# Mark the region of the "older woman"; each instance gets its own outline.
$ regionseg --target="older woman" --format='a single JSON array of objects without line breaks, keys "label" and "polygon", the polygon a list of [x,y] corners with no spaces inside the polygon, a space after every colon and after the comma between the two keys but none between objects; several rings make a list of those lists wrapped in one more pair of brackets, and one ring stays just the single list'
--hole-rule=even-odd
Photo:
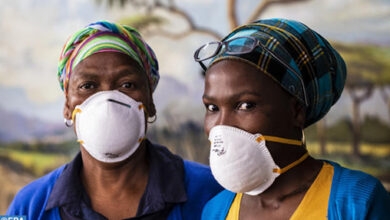
[{"label": "older woman", "polygon": [[334,219],[390,219],[390,198],[379,181],[368,174],[344,168],[333,162],[318,160],[309,156],[303,139],[303,129],[321,119],[338,99],[343,89],[346,77],[346,68],[342,58],[323,37],[303,24],[295,21],[279,19],[257,21],[237,28],[220,42],[212,42],[201,47],[195,53],[195,58],[206,71],[203,101],[206,108],[204,127],[211,143],[210,164],[212,172],[217,181],[226,189],[207,203],[202,215],[203,219]]},{"label": "older woman", "polygon": [[64,119],[67,126],[73,126],[77,136],[81,151],[73,161],[24,187],[16,196],[8,210],[7,215],[26,215],[28,219],[200,219],[200,214],[204,204],[221,190],[207,167],[192,162],[184,161],[179,157],[171,153],[164,147],[153,144],[145,138],[147,121],[156,115],[152,94],[156,87],[159,77],[157,60],[151,48],[143,40],[137,31],[129,27],[107,22],[98,22],[89,25],[71,36],[65,45],[59,63],[58,74],[61,87],[65,93]]}]

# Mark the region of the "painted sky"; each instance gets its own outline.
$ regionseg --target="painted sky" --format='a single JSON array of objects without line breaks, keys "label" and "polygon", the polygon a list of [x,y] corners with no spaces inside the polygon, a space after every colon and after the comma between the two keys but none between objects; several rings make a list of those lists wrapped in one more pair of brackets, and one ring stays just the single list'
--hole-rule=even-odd
[{"label": "painted sky", "polygon": [[[96,5],[94,0],[0,0],[0,87],[1,109],[20,113],[29,117],[33,117],[52,122],[61,122],[64,98],[57,81],[57,61],[64,42],[70,34],[89,23],[99,20],[116,20],[123,16],[138,14],[136,10],[128,7],[124,9],[108,9],[102,5]],[[390,47],[390,0],[310,0],[296,4],[271,6],[260,18],[282,17],[299,20],[311,27],[328,39],[340,41],[377,44]],[[201,98],[203,88],[202,79],[199,74],[200,68],[192,59],[193,51],[202,44],[214,39],[208,36],[194,34],[184,39],[175,41],[161,37],[147,37],[146,39],[154,49],[159,59],[162,77],[160,86],[156,90],[155,99],[159,113],[163,111],[168,105],[173,113],[179,117],[201,120],[202,110]],[[178,7],[185,9],[193,18],[198,25],[215,29],[223,35],[227,33],[229,28],[226,19],[226,0],[177,0]],[[385,105],[377,94],[364,107],[364,113],[378,114],[383,118],[388,120]],[[238,0],[239,18],[241,23],[246,22],[246,17],[255,6],[257,1],[249,0]],[[333,110],[330,114],[335,116],[348,114],[350,100],[345,95]],[[179,19],[171,18],[168,27],[176,29],[185,29],[185,23]]]}]

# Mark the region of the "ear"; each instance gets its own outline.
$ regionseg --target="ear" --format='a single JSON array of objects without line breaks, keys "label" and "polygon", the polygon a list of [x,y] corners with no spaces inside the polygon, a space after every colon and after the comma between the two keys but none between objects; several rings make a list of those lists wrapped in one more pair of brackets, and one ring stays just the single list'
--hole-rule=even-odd
[{"label": "ear", "polygon": [[305,122],[306,114],[306,107],[296,99],[294,97],[292,102],[293,106],[293,124],[294,126],[302,129],[303,131]]},{"label": "ear", "polygon": [[64,105],[63,114],[64,118],[70,120],[72,117],[72,111],[71,111],[67,97],[65,97],[65,101]]},{"label": "ear", "polygon": [[147,108],[148,116],[151,117],[155,116],[156,114],[156,110],[153,100],[153,98],[151,98],[150,103]]}]

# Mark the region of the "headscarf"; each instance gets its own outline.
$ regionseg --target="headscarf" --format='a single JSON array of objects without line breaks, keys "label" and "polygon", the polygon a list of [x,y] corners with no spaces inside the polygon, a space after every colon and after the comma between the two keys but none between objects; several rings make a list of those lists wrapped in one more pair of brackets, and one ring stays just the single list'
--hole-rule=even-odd
[{"label": "headscarf", "polygon": [[[322,118],[339,98],[343,90],[346,78],[346,66],[342,58],[326,39],[305,25],[297,21],[282,19],[268,19],[266,20],[259,20],[254,22],[237,28],[231,33],[225,37],[222,41],[227,41],[236,37],[249,36],[256,38],[267,48],[275,54],[276,54],[299,74],[303,80],[303,85],[305,89],[308,103],[306,110],[306,116],[305,127],[309,126]],[[221,60],[228,59],[239,59],[254,66],[277,82],[284,89],[295,97],[304,104],[304,93],[300,82],[294,73],[283,65],[273,56],[258,45],[250,54],[229,55],[223,50],[211,61],[210,66]]]},{"label": "headscarf", "polygon": [[60,58],[58,68],[58,77],[60,84],[62,90],[67,94],[69,80],[73,70],[82,60],[93,54],[112,51],[122,53],[127,55],[137,63],[145,72],[149,81],[151,90],[154,91],[159,80],[158,63],[155,54],[148,44],[144,41],[139,33],[135,29],[128,26],[112,23],[105,21],[100,21],[91,24],[73,34],[64,45]]}]

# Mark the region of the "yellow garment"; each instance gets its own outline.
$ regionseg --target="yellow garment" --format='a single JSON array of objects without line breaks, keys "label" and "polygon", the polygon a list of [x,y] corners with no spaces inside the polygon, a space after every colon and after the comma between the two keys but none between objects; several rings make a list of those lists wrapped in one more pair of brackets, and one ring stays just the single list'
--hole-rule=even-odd
[{"label": "yellow garment", "polygon": [[229,210],[228,214],[226,218],[226,220],[238,220],[239,218],[239,214],[240,206],[242,198],[243,193],[237,193],[235,197]]},{"label": "yellow garment", "polygon": [[[323,219],[327,219],[328,201],[329,199],[334,170],[332,165],[324,162],[324,164],[315,180],[306,193],[303,199],[291,217],[290,220],[314,219],[318,220]],[[242,196],[242,193],[237,193],[232,203],[227,216],[225,220],[239,220],[239,213]]]},{"label": "yellow garment", "polygon": [[327,219],[328,202],[330,194],[333,175],[334,171],[333,166],[325,162],[320,172],[315,180],[309,189],[306,193],[303,199],[296,210],[291,217],[290,220],[314,219],[319,220],[323,219]]}]

